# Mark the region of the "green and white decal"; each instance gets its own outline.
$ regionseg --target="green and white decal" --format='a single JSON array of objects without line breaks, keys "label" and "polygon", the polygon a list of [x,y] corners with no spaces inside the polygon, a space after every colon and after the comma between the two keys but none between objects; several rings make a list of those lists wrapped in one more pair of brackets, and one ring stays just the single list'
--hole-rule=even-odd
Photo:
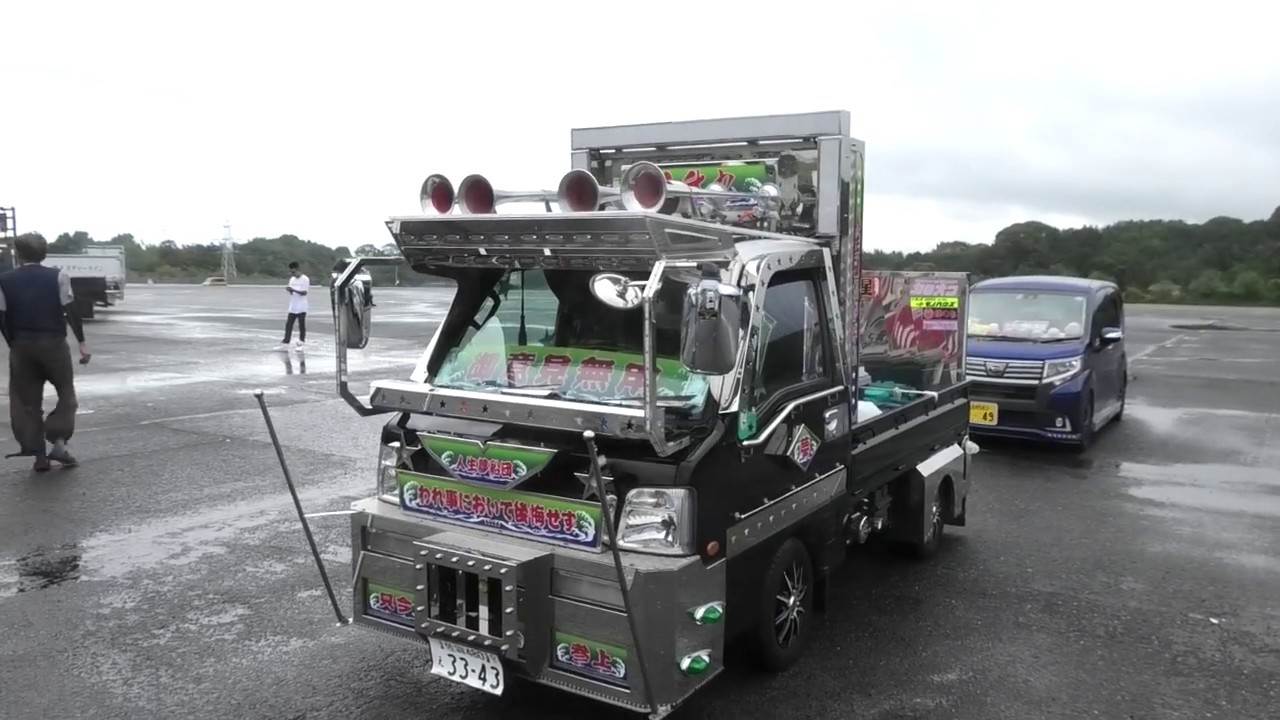
[{"label": "green and white decal", "polygon": [[429,454],[455,478],[464,482],[508,489],[532,477],[542,470],[556,454],[556,450],[494,441],[489,442],[427,433],[419,433],[422,444]]},{"label": "green and white decal", "polygon": [[594,503],[519,491],[479,487],[447,478],[401,470],[397,475],[401,508],[406,511],[457,524],[483,527],[523,537],[596,550],[600,549],[602,520],[600,505]]},{"label": "green and white decal", "polygon": [[623,648],[587,639],[567,633],[556,631],[555,636],[555,655],[553,663],[568,670],[615,683],[624,683],[628,682],[627,652]]},{"label": "green and white decal", "polygon": [[[535,387],[540,390],[555,391],[566,399],[584,401],[636,400],[644,398],[644,368],[643,355],[581,348],[527,345],[502,348],[479,346],[470,346],[449,356],[442,365],[434,382],[436,386],[475,389]],[[690,373],[677,358],[658,357],[656,363],[657,397],[690,396],[687,405],[700,406],[705,396],[707,381],[703,376]]]}]

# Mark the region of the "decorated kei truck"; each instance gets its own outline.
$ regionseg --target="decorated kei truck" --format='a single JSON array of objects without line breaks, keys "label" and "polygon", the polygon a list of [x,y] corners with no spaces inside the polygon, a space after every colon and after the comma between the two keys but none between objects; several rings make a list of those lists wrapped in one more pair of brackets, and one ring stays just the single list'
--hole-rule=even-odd
[{"label": "decorated kei truck", "polygon": [[[745,642],[767,669],[784,670],[802,654],[834,573],[850,550],[876,533],[925,557],[938,547],[944,526],[967,523],[969,388],[963,376],[965,275],[862,272],[860,268],[864,145],[849,134],[850,114],[843,111],[572,130],[572,167],[555,190],[502,191],[478,174],[458,183],[434,174],[421,187],[422,214],[389,218],[387,227],[412,270],[454,282],[457,294],[409,379],[373,381],[366,404],[349,386],[346,355],[371,341],[367,265],[390,260],[358,257],[334,275],[339,393],[362,415],[385,413],[375,495],[351,505],[353,622],[418,643],[429,652],[431,672],[481,691],[502,695],[515,681],[529,681],[661,718],[724,670],[728,641]],[[496,212],[499,204],[540,203],[534,211]]]}]

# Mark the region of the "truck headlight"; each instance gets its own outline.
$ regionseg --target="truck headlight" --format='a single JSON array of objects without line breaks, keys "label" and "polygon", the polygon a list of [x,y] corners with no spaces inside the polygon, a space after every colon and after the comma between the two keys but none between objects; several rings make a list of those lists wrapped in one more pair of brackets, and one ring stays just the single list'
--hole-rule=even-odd
[{"label": "truck headlight", "polygon": [[379,497],[388,494],[397,494],[397,472],[401,455],[401,444],[397,441],[381,445],[377,473],[377,493]]},{"label": "truck headlight", "polygon": [[1082,366],[1082,356],[1077,357],[1046,361],[1044,366],[1043,377],[1044,381],[1064,380],[1079,372]]},{"label": "truck headlight", "polygon": [[692,490],[687,488],[637,488],[628,492],[622,507],[617,528],[619,549],[658,554],[683,556],[693,554],[693,501]]}]

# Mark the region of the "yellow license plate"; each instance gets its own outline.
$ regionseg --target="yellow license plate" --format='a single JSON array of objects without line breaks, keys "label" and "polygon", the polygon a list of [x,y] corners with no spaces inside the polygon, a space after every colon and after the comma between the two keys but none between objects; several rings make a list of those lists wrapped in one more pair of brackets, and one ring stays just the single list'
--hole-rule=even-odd
[{"label": "yellow license plate", "polygon": [[970,423],[976,425],[993,426],[998,424],[998,416],[999,412],[998,405],[993,403],[971,402],[970,415]]}]

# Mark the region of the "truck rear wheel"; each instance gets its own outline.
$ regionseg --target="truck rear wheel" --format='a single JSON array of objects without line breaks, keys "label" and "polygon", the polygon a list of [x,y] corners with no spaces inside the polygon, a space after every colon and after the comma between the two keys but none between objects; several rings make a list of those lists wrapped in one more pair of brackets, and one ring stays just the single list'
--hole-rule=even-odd
[{"label": "truck rear wheel", "polygon": [[911,545],[911,552],[918,559],[926,559],[932,557],[937,551],[941,543],[945,525],[942,512],[944,498],[943,489],[944,483],[939,483],[930,502],[931,502],[928,524],[925,529],[927,534],[924,540]]},{"label": "truck rear wheel", "polygon": [[792,537],[784,541],[775,552],[765,573],[757,613],[756,644],[760,662],[768,671],[779,672],[788,668],[801,656],[808,641],[808,629],[812,620],[815,578],[811,558],[804,544],[798,538]]}]

